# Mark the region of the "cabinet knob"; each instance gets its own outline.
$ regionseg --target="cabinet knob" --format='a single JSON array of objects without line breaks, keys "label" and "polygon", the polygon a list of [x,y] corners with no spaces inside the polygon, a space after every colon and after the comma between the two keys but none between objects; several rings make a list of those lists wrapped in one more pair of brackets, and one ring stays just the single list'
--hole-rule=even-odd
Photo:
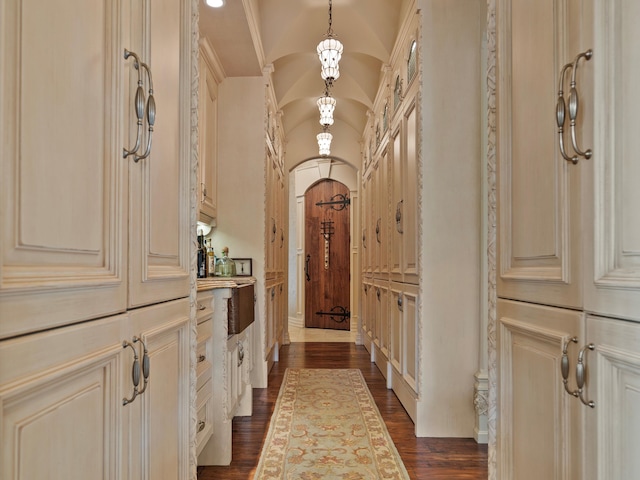
[{"label": "cabinet knob", "polygon": [[197,361],[199,363],[204,362],[206,360],[206,356],[204,355],[199,355]]},{"label": "cabinet knob", "polygon": [[200,432],[205,428],[206,424],[206,422],[204,421],[199,421],[198,424],[198,430],[196,431]]}]

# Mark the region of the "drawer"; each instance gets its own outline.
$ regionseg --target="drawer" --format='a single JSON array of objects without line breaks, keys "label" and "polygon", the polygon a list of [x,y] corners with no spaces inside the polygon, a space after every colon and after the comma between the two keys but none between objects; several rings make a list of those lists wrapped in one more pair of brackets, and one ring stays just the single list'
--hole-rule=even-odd
[{"label": "drawer", "polygon": [[202,388],[197,391],[197,401],[196,405],[197,411],[197,417],[196,438],[197,454],[199,455],[202,449],[212,435],[213,431],[213,399],[211,387],[212,386],[211,382],[207,382]]},{"label": "drawer", "polygon": [[212,370],[211,353],[207,347],[210,345],[210,342],[198,343],[196,359],[197,357],[196,372],[197,378],[196,389],[198,390],[203,387],[204,384],[212,379]]},{"label": "drawer", "polygon": [[214,298],[213,290],[208,290],[206,291],[198,292],[196,301],[197,315],[197,323],[199,324],[208,319],[212,317],[213,313],[213,296]]}]

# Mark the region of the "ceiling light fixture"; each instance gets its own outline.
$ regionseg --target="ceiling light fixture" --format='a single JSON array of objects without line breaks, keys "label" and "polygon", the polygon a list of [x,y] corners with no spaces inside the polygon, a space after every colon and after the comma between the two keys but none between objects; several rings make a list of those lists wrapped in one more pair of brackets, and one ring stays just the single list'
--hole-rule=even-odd
[{"label": "ceiling light fixture", "polygon": [[211,7],[216,8],[222,7],[224,4],[224,0],[206,0],[206,4]]},{"label": "ceiling light fixture", "polygon": [[317,135],[317,139],[319,150],[319,155],[326,156],[330,154],[330,148],[332,139],[332,135],[326,126],[323,131]]},{"label": "ceiling light fixture", "polygon": [[317,52],[322,65],[321,76],[330,86],[334,80],[338,79],[340,73],[339,70],[339,63],[343,50],[343,46],[340,41],[333,37],[332,22],[332,0],[329,0],[329,25],[326,38],[319,43],[317,47]]},{"label": "ceiling light fixture", "polygon": [[317,101],[317,105],[319,109],[320,115],[320,124],[324,126],[329,126],[334,123],[333,114],[336,104],[336,100],[330,96],[328,89],[327,89],[324,96],[320,97]]}]

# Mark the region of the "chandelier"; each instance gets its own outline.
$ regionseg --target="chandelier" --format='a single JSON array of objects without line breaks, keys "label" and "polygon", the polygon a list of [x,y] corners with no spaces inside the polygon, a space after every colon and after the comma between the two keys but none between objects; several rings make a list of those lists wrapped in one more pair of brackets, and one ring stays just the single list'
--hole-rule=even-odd
[{"label": "chandelier", "polygon": [[324,95],[317,100],[317,105],[319,109],[320,115],[320,124],[324,126],[329,126],[333,124],[333,114],[336,104],[336,100],[330,96],[328,89],[327,88]]},{"label": "chandelier", "polygon": [[317,139],[319,150],[319,155],[324,156],[328,156],[330,153],[330,147],[332,139],[332,135],[326,126],[323,131],[317,135]]},{"label": "chandelier", "polygon": [[322,65],[321,75],[323,79],[330,84],[339,77],[339,63],[343,50],[343,46],[340,41],[333,37],[332,22],[332,0],[329,0],[329,25],[326,38],[319,43],[317,47],[317,53]]}]

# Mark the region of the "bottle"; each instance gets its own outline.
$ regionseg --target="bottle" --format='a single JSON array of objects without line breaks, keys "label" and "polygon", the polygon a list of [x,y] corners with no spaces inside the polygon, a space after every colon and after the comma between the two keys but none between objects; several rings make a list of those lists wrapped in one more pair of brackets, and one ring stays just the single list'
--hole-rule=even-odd
[{"label": "bottle", "polygon": [[228,251],[229,251],[228,247],[223,247],[223,254],[222,258],[218,260],[218,262],[216,266],[218,274],[222,276],[236,276],[236,267],[234,261],[228,257]]},{"label": "bottle", "polygon": [[215,274],[215,259],[214,250],[212,246],[212,241],[213,240],[209,239],[209,247],[207,253],[208,276],[212,278]]},{"label": "bottle", "polygon": [[198,264],[197,269],[198,267],[197,276],[199,278],[205,278],[206,274],[206,252],[204,248],[204,235],[198,235],[198,255],[197,260]]}]

